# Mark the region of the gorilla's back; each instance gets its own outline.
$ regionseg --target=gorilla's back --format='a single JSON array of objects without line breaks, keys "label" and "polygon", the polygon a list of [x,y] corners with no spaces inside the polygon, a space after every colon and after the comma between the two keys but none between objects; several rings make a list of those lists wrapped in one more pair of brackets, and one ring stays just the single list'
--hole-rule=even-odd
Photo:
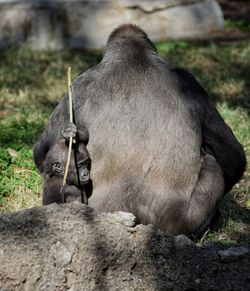
[{"label": "gorilla's back", "polygon": [[151,67],[141,72],[132,68],[102,68],[105,72],[98,75],[93,74],[93,81],[88,83],[86,100],[83,110],[83,117],[90,136],[88,148],[92,161],[91,175],[93,182],[93,193],[88,203],[99,211],[114,211],[118,210],[131,211],[142,221],[144,216],[148,217],[153,216],[147,222],[153,223],[155,219],[155,212],[165,213],[170,206],[168,201],[182,200],[186,202],[196,184],[200,168],[201,128],[197,127],[197,120],[194,121],[193,109],[177,87],[175,80],[170,71],[166,67],[164,71]]},{"label": "gorilla's back", "polygon": [[[79,130],[79,139],[84,142],[81,132],[88,130],[89,137],[88,150],[92,161],[91,174],[93,182],[93,191],[88,204],[99,211],[114,211],[120,210],[133,212],[141,223],[150,223],[163,230],[172,233],[201,233],[210,222],[217,205],[224,192],[228,192],[243,174],[246,163],[244,150],[220,115],[210,102],[205,91],[188,71],[180,68],[172,68],[159,57],[153,44],[142,29],[132,24],[117,27],[109,36],[102,60],[98,65],[84,72],[73,82],[74,102],[74,113],[76,126]],[[53,112],[50,120],[34,148],[34,160],[40,172],[44,174],[44,164],[48,151],[62,136],[62,132],[68,125],[68,99],[66,95]],[[46,188],[56,185],[52,176],[45,184]],[[53,188],[51,194],[51,201],[55,201]],[[203,145],[205,154],[200,154]]]}]

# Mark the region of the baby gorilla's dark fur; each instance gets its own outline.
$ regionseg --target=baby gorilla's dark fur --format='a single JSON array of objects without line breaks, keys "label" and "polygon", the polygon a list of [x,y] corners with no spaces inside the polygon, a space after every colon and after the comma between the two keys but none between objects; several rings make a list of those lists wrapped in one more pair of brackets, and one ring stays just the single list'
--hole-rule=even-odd
[{"label": "baby gorilla's dark fur", "polygon": [[63,180],[68,152],[68,147],[65,139],[60,139],[50,149],[46,157],[44,165],[44,175],[43,205],[46,205],[54,202],[61,203],[68,203],[77,200],[87,204],[87,199],[91,192],[92,184],[90,178],[90,157],[85,145],[82,143],[73,146],[73,150],[71,155],[68,174],[65,186],[62,189]]}]

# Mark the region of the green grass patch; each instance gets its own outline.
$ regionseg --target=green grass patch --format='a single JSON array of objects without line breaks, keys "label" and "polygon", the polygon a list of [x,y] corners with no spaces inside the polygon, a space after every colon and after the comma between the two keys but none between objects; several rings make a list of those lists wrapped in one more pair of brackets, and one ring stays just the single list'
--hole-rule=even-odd
[{"label": "green grass patch", "polygon": [[167,54],[165,53],[177,52],[175,51],[185,49],[189,48],[189,46],[188,42],[184,41],[165,41],[167,42],[157,43],[156,45],[157,49],[163,54],[163,53]]},{"label": "green grass patch", "polygon": [[[62,97],[67,88],[66,72],[69,64],[72,68],[72,77],[76,77],[81,71],[98,63],[102,57],[100,52],[88,52],[67,50],[60,52],[35,52],[28,49],[11,48],[0,52],[0,202],[1,211],[17,210],[41,204],[42,180],[33,162],[32,149],[34,143],[57,103]],[[248,162],[250,160],[250,42],[245,41],[231,44],[217,44],[213,42],[206,44],[173,41],[156,44],[159,52],[171,65],[184,67],[190,70],[208,92],[223,117],[233,130],[246,151]],[[213,240],[228,243],[249,241],[250,237],[249,229],[250,215],[250,171],[249,166],[243,178],[225,198],[220,208],[221,216],[215,228],[208,231],[202,242]]]},{"label": "green grass patch", "polygon": [[225,18],[224,23],[225,27],[228,28],[232,29],[236,28],[244,32],[250,32],[250,27],[248,23],[244,19],[234,20],[230,19],[232,18]]}]

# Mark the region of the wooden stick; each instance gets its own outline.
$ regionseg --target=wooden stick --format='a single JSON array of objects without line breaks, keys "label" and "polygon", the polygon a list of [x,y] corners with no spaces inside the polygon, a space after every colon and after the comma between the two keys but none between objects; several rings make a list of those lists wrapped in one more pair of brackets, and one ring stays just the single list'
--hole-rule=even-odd
[{"label": "wooden stick", "polygon": [[72,91],[71,76],[71,67],[68,67],[68,84],[69,100],[69,114],[70,122],[73,122],[73,102]]},{"label": "wooden stick", "polygon": [[[69,119],[73,124],[73,103],[72,92],[71,75],[71,67],[68,67],[68,74],[67,72],[68,80],[68,87],[69,105]],[[62,187],[61,190],[62,190],[66,183],[66,181],[68,173],[69,166],[72,149],[73,138],[71,137],[70,136],[69,142],[69,146],[67,160],[65,170]]]}]

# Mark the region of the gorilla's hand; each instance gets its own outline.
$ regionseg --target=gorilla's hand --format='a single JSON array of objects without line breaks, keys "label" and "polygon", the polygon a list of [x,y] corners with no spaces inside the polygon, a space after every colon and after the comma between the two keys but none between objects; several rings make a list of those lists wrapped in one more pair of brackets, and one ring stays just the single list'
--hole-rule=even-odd
[{"label": "gorilla's hand", "polygon": [[74,185],[65,185],[62,190],[61,192],[62,194],[62,199],[63,203],[69,203],[75,201],[77,201],[82,202],[81,193],[80,189]]},{"label": "gorilla's hand", "polygon": [[66,141],[69,141],[70,137],[72,137],[74,141],[76,138],[77,128],[75,124],[71,122],[69,122],[66,126],[62,132],[62,134]]},{"label": "gorilla's hand", "polygon": [[74,123],[70,122],[66,125],[66,126],[62,132],[63,138],[68,142],[71,136],[73,138],[73,142],[83,142],[86,146],[87,144],[89,139],[89,135],[87,130],[84,126],[82,129],[77,129],[76,125]]}]

